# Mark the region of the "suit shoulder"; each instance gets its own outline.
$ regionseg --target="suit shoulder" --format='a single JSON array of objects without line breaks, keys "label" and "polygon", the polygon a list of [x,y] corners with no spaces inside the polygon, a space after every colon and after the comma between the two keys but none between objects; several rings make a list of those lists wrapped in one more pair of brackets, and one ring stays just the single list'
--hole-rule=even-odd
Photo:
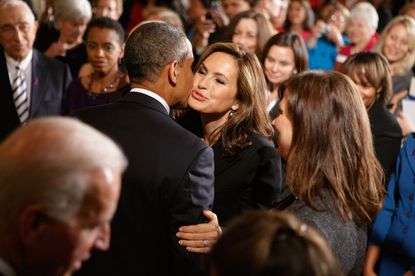
[{"label": "suit shoulder", "polygon": [[373,131],[376,132],[380,130],[385,130],[387,129],[394,132],[401,133],[401,129],[394,115],[385,107],[379,104],[380,105],[374,105],[368,112],[369,117],[371,126]]},{"label": "suit shoulder", "polygon": [[36,50],[34,50],[34,56],[35,54],[39,62],[41,62],[45,64],[49,67],[53,67],[54,70],[59,69],[64,69],[69,66],[68,65],[54,58],[48,57]]}]

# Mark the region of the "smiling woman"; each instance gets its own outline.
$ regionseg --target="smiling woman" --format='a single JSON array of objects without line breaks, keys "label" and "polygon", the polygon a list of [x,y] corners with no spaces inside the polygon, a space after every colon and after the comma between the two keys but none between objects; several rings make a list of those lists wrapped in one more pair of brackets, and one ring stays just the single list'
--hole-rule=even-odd
[{"label": "smiling woman", "polygon": [[270,141],[272,136],[272,128],[265,109],[266,101],[266,85],[259,62],[255,56],[247,53],[234,44],[230,43],[217,43],[212,45],[203,53],[199,62],[196,66],[196,70],[192,92],[189,98],[189,106],[199,114],[202,128],[201,135],[205,142],[213,148],[215,155],[215,192],[213,212],[217,214],[220,222],[225,224],[232,218],[248,209],[257,208],[270,208],[280,192],[280,159]]},{"label": "smiling woman", "polygon": [[86,46],[88,58],[93,71],[89,74],[73,81],[68,88],[64,105],[66,112],[68,112],[89,106],[99,105],[112,102],[123,96],[129,89],[129,87],[126,73],[121,71],[119,67],[119,63],[124,53],[125,32],[119,23],[109,18],[102,17],[91,21],[86,31]]}]

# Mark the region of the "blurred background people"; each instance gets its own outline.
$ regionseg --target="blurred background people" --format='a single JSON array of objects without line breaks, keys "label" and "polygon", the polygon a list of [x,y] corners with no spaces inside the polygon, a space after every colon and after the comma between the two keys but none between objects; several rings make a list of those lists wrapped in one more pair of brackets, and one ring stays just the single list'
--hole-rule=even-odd
[{"label": "blurred background people", "polygon": [[121,60],[124,54],[125,40],[125,33],[120,23],[109,18],[101,17],[92,20],[88,25],[85,34],[85,42],[88,59],[92,72],[86,75],[72,81],[67,90],[65,96],[64,106],[65,112],[70,112],[85,107],[105,104],[116,101],[129,92],[130,88],[127,75],[123,68],[121,68]]},{"label": "blurred background people", "polygon": [[348,56],[364,51],[371,51],[373,48],[377,39],[377,35],[376,32],[379,20],[379,18],[375,8],[371,4],[367,2],[360,2],[353,6],[350,12],[350,19],[346,29],[346,33],[347,37],[350,41],[350,44],[346,45],[339,50],[336,60],[335,69],[340,69],[340,64],[344,62]]},{"label": "blurred background people", "polygon": [[250,0],[222,0],[221,2],[225,13],[229,20],[231,20],[238,14],[242,12],[250,10],[252,8],[252,4]]},{"label": "blurred background people", "polygon": [[339,3],[332,3],[328,9],[325,18],[318,20],[312,29],[312,33],[306,42],[309,58],[309,70],[333,70],[339,49],[349,43],[348,38],[343,34],[350,15],[349,11],[346,7]]},{"label": "blurred background people", "polygon": [[2,93],[0,93],[0,141],[20,125],[26,123],[34,118],[45,116],[63,114],[62,106],[64,93],[72,79],[69,68],[60,62],[50,58],[46,57],[33,48],[37,27],[34,16],[32,12],[25,2],[18,0],[2,0],[0,4],[0,82],[2,86]]},{"label": "blurred background people", "polygon": [[392,275],[415,275],[415,249],[413,245],[415,220],[413,214],[415,188],[414,190],[415,168],[415,134],[410,134],[400,152],[395,169],[388,186],[388,192],[384,200],[383,206],[377,216],[371,231],[365,263],[364,275],[377,275],[381,276]]},{"label": "blurred background people", "polygon": [[393,168],[401,147],[402,131],[396,119],[390,111],[386,107],[392,94],[392,80],[388,62],[384,57],[377,53],[369,52],[363,52],[350,56],[341,67],[340,71],[350,77],[357,86],[365,106],[368,112],[373,138],[375,152],[376,156],[383,168],[385,175],[385,188]]},{"label": "blurred background people", "polygon": [[55,0],[53,8],[54,12],[54,21],[40,24],[35,43],[35,48],[42,52],[49,57],[54,57],[68,64],[71,70],[72,76],[76,78],[81,67],[87,60],[85,48],[82,44],[82,39],[88,23],[92,16],[92,10],[89,1],[85,0]]},{"label": "blurred background people", "polygon": [[228,26],[227,35],[226,39],[235,43],[247,52],[251,54],[256,54],[259,59],[261,57],[263,48],[268,40],[275,32],[272,27],[269,21],[260,13],[251,10],[249,11],[243,12],[236,15],[230,22]]},{"label": "blurred background people", "polygon": [[96,130],[74,119],[52,117],[33,120],[10,135],[0,146],[0,275],[72,275],[90,255],[92,250],[107,250],[109,246],[110,221],[116,209],[121,187],[121,176],[127,165],[125,156],[114,142]]},{"label": "blurred background people", "polygon": [[307,50],[302,39],[298,33],[279,33],[270,38],[266,44],[262,56],[261,61],[266,79],[269,93],[267,103],[267,110],[270,114],[270,118],[275,118],[278,113],[278,107],[277,103],[278,97],[278,89],[281,83],[288,79],[293,75],[304,71],[307,69],[308,61]]},{"label": "blurred background people", "polygon": [[92,0],[92,6],[93,16],[96,17],[108,17],[114,20],[118,20],[123,12],[123,0]]},{"label": "blurred background people", "polygon": [[343,275],[342,271],[326,242],[314,229],[298,220],[292,214],[281,212],[251,211],[233,220],[224,234],[214,246],[211,253],[211,276],[230,276],[235,275],[246,276],[269,275],[289,275],[296,276],[305,275],[322,276]]},{"label": "blurred background people", "polygon": [[296,199],[286,210],[292,212],[309,225],[316,228],[327,241],[346,275],[361,275],[367,240],[367,228],[380,208],[383,197],[383,171],[374,153],[369,120],[363,102],[356,86],[348,77],[340,73],[311,71],[296,74],[280,86],[280,99],[279,103],[280,113],[273,122],[274,127],[278,134],[277,147],[280,156],[287,161],[286,174],[286,183]]},{"label": "blurred background people", "polygon": [[313,10],[311,8],[308,0],[291,0],[288,5],[287,18],[284,25],[284,30],[280,30],[278,31],[292,32],[296,32],[300,34],[305,42],[311,34],[311,30],[314,23],[315,18]]},{"label": "blurred background people", "polygon": [[415,62],[415,19],[408,16],[397,16],[387,25],[376,43],[374,50],[379,53],[385,56],[390,65],[392,74],[393,94],[390,102],[392,113],[399,113],[402,109],[401,102],[408,94],[413,75],[412,68]]}]

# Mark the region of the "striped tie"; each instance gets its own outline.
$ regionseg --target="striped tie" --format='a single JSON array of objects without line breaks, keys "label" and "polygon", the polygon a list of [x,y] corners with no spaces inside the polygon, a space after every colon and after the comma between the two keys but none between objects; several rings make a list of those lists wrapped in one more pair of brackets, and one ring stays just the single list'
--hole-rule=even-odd
[{"label": "striped tie", "polygon": [[15,102],[17,113],[22,124],[26,123],[29,117],[29,104],[27,96],[27,84],[24,78],[23,74],[23,70],[18,66],[16,68],[17,73],[15,78],[13,82],[13,97]]}]

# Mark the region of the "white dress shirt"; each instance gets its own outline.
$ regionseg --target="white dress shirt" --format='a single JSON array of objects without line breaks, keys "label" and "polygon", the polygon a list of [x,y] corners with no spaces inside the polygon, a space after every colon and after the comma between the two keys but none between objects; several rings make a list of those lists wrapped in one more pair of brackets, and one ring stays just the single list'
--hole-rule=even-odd
[{"label": "white dress shirt", "polygon": [[30,106],[31,93],[32,75],[32,68],[31,63],[33,56],[33,50],[31,50],[27,56],[22,60],[21,59],[20,63],[5,53],[6,62],[11,86],[13,86],[13,82],[16,77],[17,72],[16,68],[19,64],[20,68],[24,71],[24,76],[27,86],[27,90],[26,90],[28,102]]}]

